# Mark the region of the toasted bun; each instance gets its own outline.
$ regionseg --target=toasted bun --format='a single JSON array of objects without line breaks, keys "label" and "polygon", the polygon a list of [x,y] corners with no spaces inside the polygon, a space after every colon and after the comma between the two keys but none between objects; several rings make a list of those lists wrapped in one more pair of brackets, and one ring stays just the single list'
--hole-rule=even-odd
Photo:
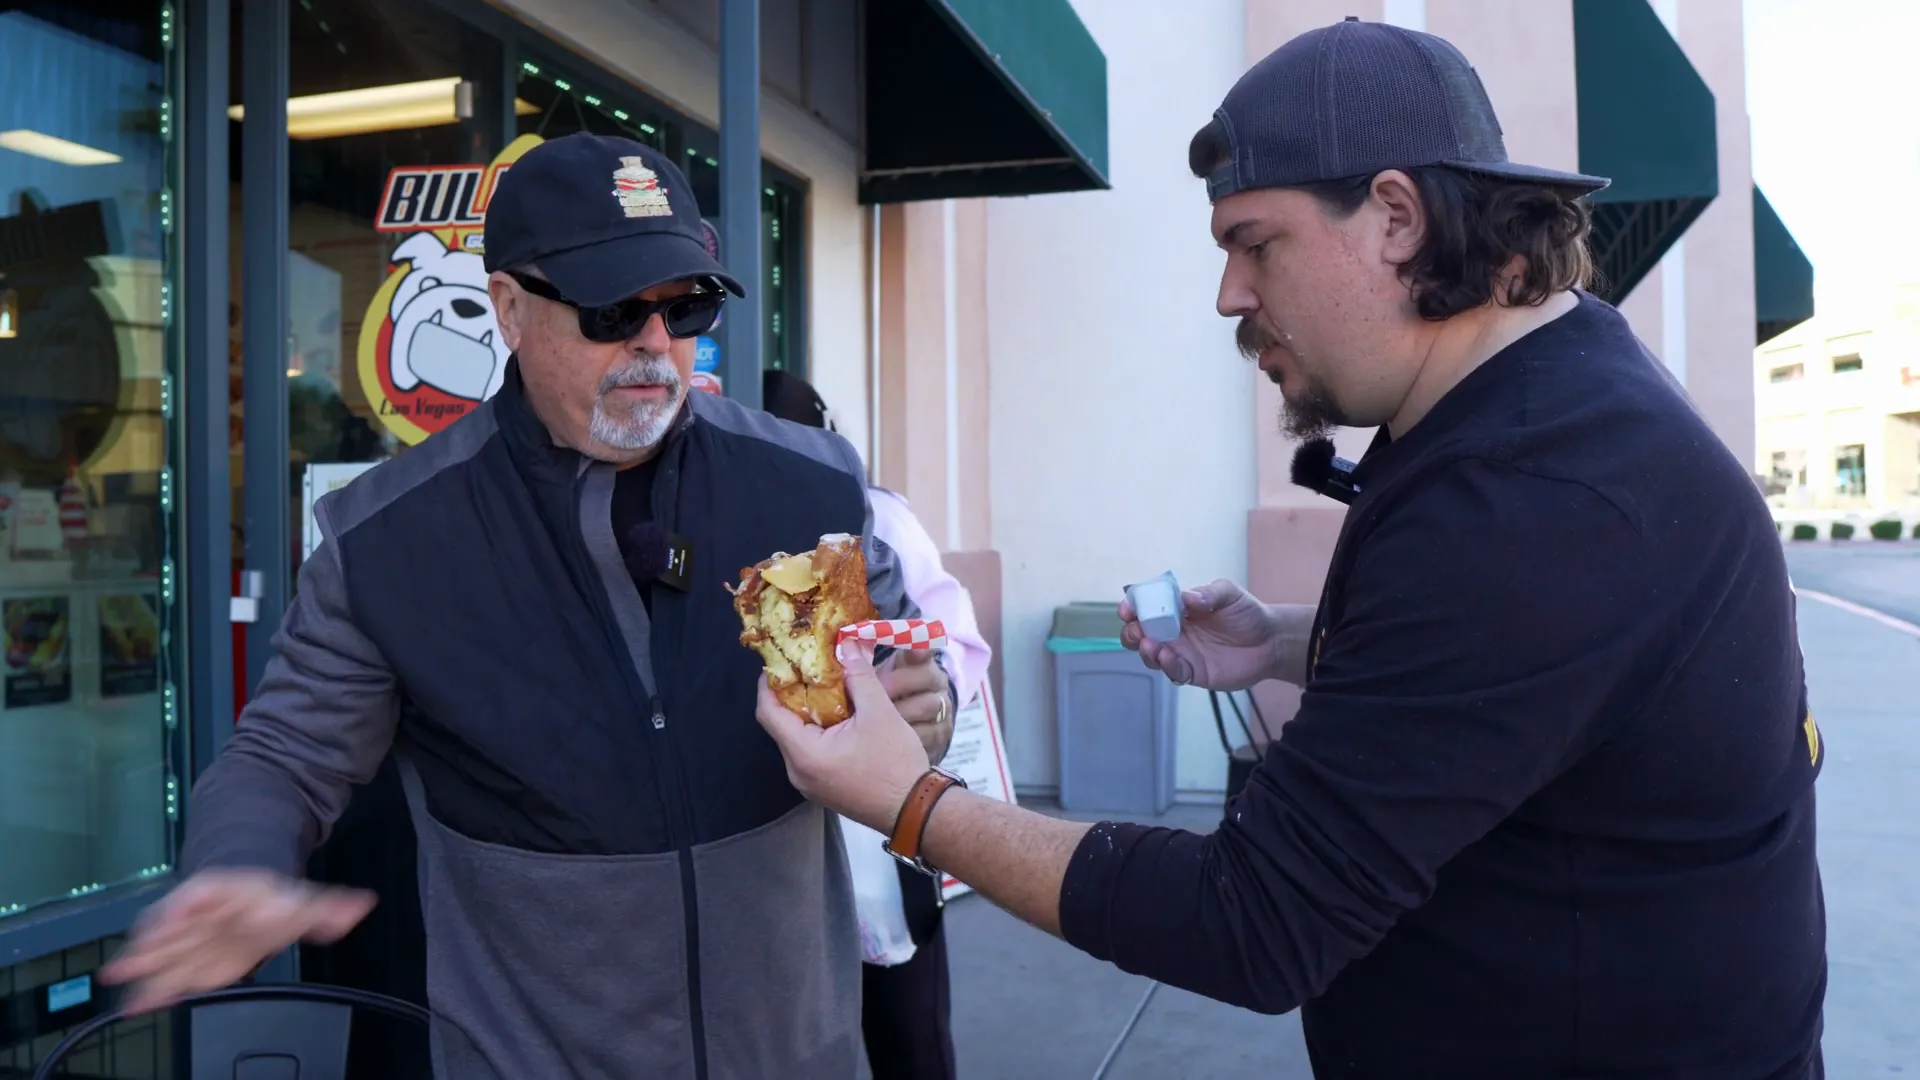
[{"label": "toasted bun", "polygon": [[785,707],[821,726],[835,725],[852,715],[841,666],[835,654],[836,637],[843,626],[878,617],[867,590],[867,572],[859,536],[824,536],[813,552],[795,556],[780,553],[740,572],[740,584],[732,589],[735,607],[743,626],[740,642],[760,654],[773,691]]}]

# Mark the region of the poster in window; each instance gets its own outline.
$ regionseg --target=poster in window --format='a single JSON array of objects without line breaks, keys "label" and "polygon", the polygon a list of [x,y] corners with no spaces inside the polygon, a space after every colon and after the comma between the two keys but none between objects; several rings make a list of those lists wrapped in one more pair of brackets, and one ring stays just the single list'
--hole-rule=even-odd
[{"label": "poster in window", "polygon": [[68,599],[64,596],[7,598],[0,606],[0,615],[5,624],[6,668],[4,679],[4,704],[8,710],[63,703],[70,699],[72,693],[68,641],[70,623]]},{"label": "poster in window", "polygon": [[484,210],[499,179],[523,153],[543,141],[537,134],[520,135],[489,164],[398,166],[389,171],[380,199],[375,228],[381,233],[406,234],[389,257],[390,270],[364,312],[355,359],[360,386],[377,419],[405,443],[416,444],[447,427],[491,397],[503,383],[510,352],[492,309],[484,260]]},{"label": "poster in window", "polygon": [[98,597],[100,668],[100,694],[103,699],[153,693],[159,688],[158,652],[160,635],[160,624],[154,597],[148,594],[111,594]]}]

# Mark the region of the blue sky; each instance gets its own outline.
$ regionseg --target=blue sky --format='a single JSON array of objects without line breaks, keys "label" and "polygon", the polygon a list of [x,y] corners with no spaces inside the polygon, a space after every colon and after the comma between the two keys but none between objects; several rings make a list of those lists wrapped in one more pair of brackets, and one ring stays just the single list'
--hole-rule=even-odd
[{"label": "blue sky", "polygon": [[1920,282],[1920,125],[1920,4],[1911,0],[1745,0],[1748,98],[1754,177],[1815,265],[1818,308],[1824,313],[1841,313],[1882,286],[1897,281]]}]

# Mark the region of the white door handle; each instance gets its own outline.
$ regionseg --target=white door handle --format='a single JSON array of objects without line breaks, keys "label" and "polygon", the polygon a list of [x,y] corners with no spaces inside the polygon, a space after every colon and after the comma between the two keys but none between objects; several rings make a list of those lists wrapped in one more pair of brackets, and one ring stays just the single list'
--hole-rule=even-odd
[{"label": "white door handle", "polygon": [[259,616],[260,599],[264,591],[264,573],[259,571],[244,571],[240,574],[239,593],[230,599],[230,621],[234,623],[255,623]]}]

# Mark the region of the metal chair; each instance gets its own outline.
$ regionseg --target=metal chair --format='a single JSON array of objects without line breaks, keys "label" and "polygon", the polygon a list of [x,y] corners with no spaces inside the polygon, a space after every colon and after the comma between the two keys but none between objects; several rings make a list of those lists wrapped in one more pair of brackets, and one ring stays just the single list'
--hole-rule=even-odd
[{"label": "metal chair", "polygon": [[[346,1080],[353,1013],[361,1009],[427,1027],[431,1014],[412,1002],[343,987],[298,983],[237,986],[185,998],[172,1007],[189,1010],[191,1080],[244,1080],[248,1077],[297,1077],[301,1080]],[[53,1080],[62,1062],[94,1036],[128,1017],[116,1010],[96,1017],[72,1031],[36,1069],[32,1080]]]},{"label": "metal chair", "polygon": [[[1240,793],[1264,751],[1264,747],[1273,741],[1273,735],[1253,693],[1250,689],[1246,694],[1248,703],[1263,734],[1264,742],[1256,743],[1239,703],[1231,692],[1209,691],[1210,703],[1223,749],[1228,754],[1228,770],[1226,799],[1230,801]],[[1226,698],[1247,741],[1238,747],[1231,741],[1225,724],[1220,702],[1222,695]]]}]

